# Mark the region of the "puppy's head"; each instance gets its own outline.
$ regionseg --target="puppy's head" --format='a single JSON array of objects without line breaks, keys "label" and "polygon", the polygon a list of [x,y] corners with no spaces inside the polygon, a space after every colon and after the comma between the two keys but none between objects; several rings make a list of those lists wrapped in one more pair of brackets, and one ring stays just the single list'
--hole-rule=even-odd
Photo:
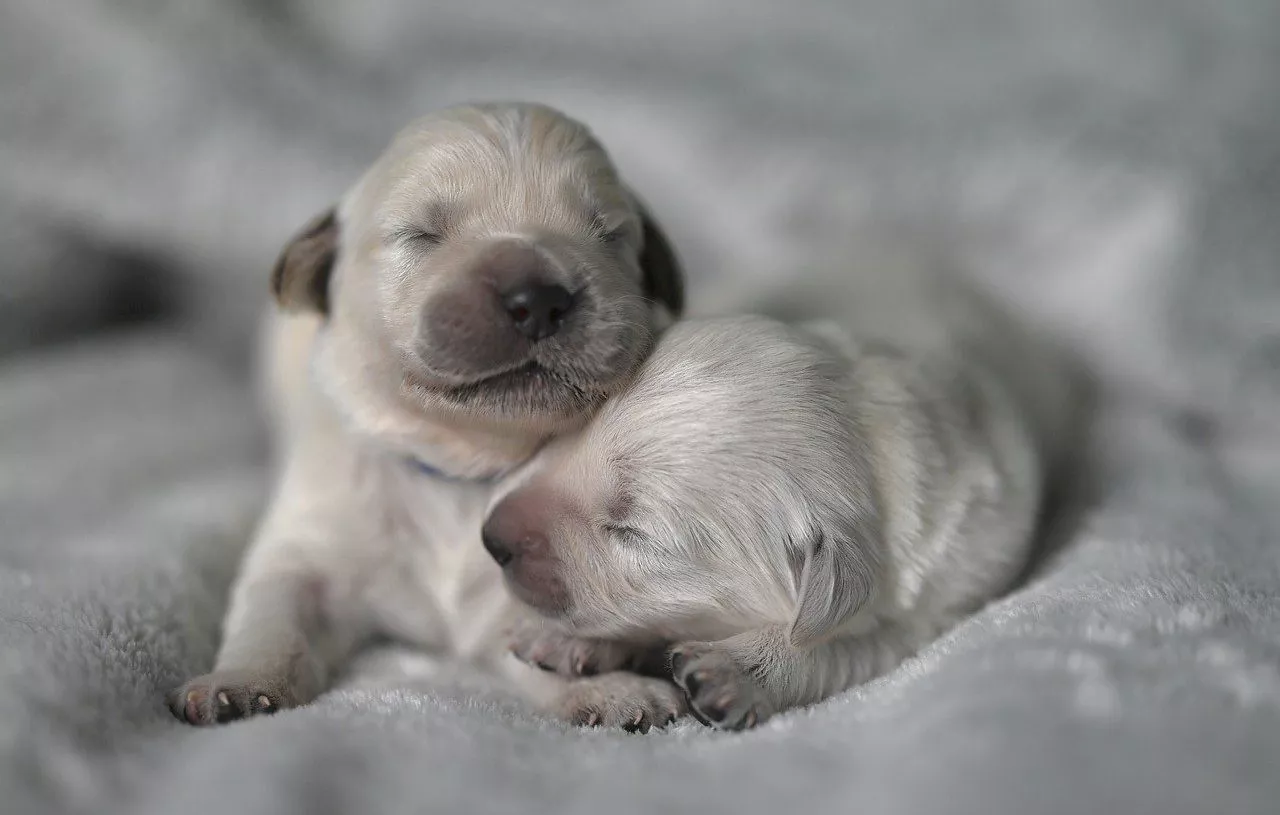
[{"label": "puppy's head", "polygon": [[682,309],[682,286],[676,260],[661,230],[621,181],[604,150],[583,125],[543,106],[495,104],[451,108],[416,122],[404,131],[335,209],[316,218],[285,247],[272,276],[273,292],[284,309],[314,312],[322,317],[317,365],[321,379],[357,424],[374,432],[394,432],[398,415],[475,424],[484,429],[544,435],[579,423],[601,400],[624,384],[648,350],[653,329]]},{"label": "puppy's head", "polygon": [[508,585],[526,603],[588,635],[629,639],[717,638],[766,625],[788,625],[792,643],[800,647],[821,639],[867,604],[881,562],[879,520],[856,420],[851,417],[847,363],[822,342],[762,317],[679,322],[665,333],[632,384],[604,407],[581,433],[559,439],[540,453],[496,502],[483,529],[484,545],[503,568]]}]

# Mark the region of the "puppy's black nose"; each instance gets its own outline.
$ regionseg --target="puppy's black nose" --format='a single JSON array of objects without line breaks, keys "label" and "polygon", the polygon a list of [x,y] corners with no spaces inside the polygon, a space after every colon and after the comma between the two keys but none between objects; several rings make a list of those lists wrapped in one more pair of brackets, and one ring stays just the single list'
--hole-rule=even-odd
[{"label": "puppy's black nose", "polygon": [[486,531],[482,532],[482,540],[484,547],[500,567],[504,567],[513,560],[514,555],[510,548],[491,534]]},{"label": "puppy's black nose", "polygon": [[518,284],[502,294],[502,304],[517,330],[530,340],[537,341],[553,335],[559,330],[574,305],[573,295],[561,285],[533,282]]}]

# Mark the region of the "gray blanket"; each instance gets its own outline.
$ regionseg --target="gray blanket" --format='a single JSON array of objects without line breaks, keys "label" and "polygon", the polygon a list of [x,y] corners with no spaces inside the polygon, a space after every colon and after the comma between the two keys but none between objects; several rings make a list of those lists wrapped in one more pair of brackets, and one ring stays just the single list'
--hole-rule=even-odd
[{"label": "gray blanket", "polygon": [[[1280,6],[1272,0],[862,0],[420,3],[409,0],[187,0],[11,0],[0,5],[0,812],[527,812],[1194,813],[1275,813],[1280,799],[1280,86]],[[348,683],[306,709],[200,732],[174,722],[160,699],[180,678],[209,669],[234,565],[268,489],[264,440],[247,365],[271,259],[287,233],[334,198],[410,116],[468,98],[531,98],[560,106],[592,123],[672,233],[691,270],[694,308],[744,281],[797,273],[822,258],[850,255],[854,227],[902,226],[1079,352],[1103,386],[1097,425],[1079,439],[1078,487],[1051,530],[1041,560],[1022,586],[883,679],[743,735],[718,734],[691,723],[645,737],[563,728],[407,652],[372,653]]]}]

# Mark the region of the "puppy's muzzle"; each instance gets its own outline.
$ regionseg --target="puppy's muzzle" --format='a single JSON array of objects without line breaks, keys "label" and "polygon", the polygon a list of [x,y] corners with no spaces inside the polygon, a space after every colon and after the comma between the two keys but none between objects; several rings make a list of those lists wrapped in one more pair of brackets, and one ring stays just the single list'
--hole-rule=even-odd
[{"label": "puppy's muzzle", "polygon": [[554,351],[553,342],[571,350],[584,341],[591,324],[583,310],[590,297],[570,290],[570,275],[544,247],[523,240],[505,239],[491,243],[470,260],[464,273],[445,289],[429,298],[422,308],[419,352],[434,371],[445,377],[474,382],[485,377],[514,370],[539,355]]}]

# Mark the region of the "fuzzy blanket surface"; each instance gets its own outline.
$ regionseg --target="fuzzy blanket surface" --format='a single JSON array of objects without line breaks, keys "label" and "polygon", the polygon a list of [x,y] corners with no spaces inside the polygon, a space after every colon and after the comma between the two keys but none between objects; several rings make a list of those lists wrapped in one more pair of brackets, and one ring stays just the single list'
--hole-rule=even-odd
[{"label": "fuzzy blanket surface", "polygon": [[[1280,794],[1280,88],[1280,6],[1272,0],[730,0],[645,2],[337,0],[10,0],[0,5],[0,812],[25,813],[601,812],[1118,813],[1276,813]],[[745,734],[719,734],[692,723],[645,736],[566,729],[407,652],[370,653],[350,681],[307,708],[207,731],[180,726],[162,705],[165,690],[210,666],[235,564],[269,490],[264,437],[248,364],[273,256],[291,230],[335,198],[407,119],[444,104],[480,97],[547,101],[591,123],[669,230],[689,266],[694,309],[741,282],[797,273],[813,259],[847,253],[851,225],[889,220],[910,230],[1085,358],[1102,384],[1098,420],[1079,441],[1078,489],[1026,583],[884,678]]]}]

